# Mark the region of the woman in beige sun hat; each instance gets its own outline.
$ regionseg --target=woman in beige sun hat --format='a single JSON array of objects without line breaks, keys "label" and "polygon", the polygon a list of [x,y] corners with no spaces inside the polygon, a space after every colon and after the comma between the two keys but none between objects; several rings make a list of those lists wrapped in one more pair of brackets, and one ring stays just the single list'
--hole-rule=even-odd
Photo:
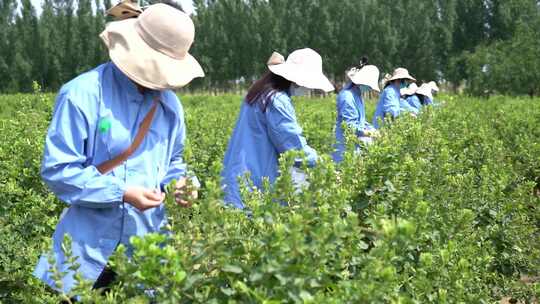
[{"label": "woman in beige sun hat", "polygon": [[[52,254],[57,265],[49,265],[48,253],[42,255],[33,274],[53,288],[61,287],[61,291],[68,294],[76,284],[62,249],[62,241],[66,233],[72,240],[71,250],[80,267],[79,272],[84,279],[94,282],[94,288],[106,287],[115,278],[114,271],[107,266],[108,259],[120,243],[130,250],[129,237],[161,232],[166,220],[162,190],[173,179],[179,180],[175,194],[177,203],[187,207],[191,199],[196,197],[196,192],[188,192],[186,186],[186,165],[182,159],[186,131],[182,106],[172,89],[184,86],[194,78],[205,75],[200,66],[188,52],[194,38],[194,27],[190,18],[182,12],[164,4],[157,4],[149,7],[137,17],[110,23],[101,36],[107,47],[112,61],[83,74],[64,85],[58,95],[52,120],[46,137],[42,167],[42,178],[52,191],[67,206],[54,232]],[[65,275],[59,286],[50,270],[52,266]]]},{"label": "woman in beige sun hat", "polygon": [[[224,202],[240,209],[244,208],[240,188],[252,184],[259,189],[263,190],[263,181],[267,178],[272,184],[278,176],[278,160],[281,154],[290,150],[297,150],[303,152],[309,165],[314,165],[318,158],[317,152],[308,145],[297,120],[291,97],[305,94],[309,90],[314,89],[328,92],[335,89],[322,71],[322,57],[310,48],[293,51],[286,60],[283,56],[274,52],[267,63],[268,71],[250,87],[241,107],[240,113],[225,155],[222,176],[222,183],[225,195]],[[245,182],[239,184],[239,178]],[[246,180],[248,174],[250,181]]]},{"label": "woman in beige sun hat", "polygon": [[344,123],[355,132],[355,134],[360,140],[366,144],[371,144],[375,135],[376,137],[376,131],[367,121],[364,101],[361,94],[371,91],[381,92],[378,84],[380,73],[378,68],[373,65],[368,65],[368,59],[363,56],[358,66],[354,67],[347,72],[347,76],[349,81],[340,92],[336,99],[336,109],[337,113],[336,117],[335,134],[336,138],[335,151],[333,155],[334,162],[338,163],[342,161],[345,150],[345,137],[343,127]]},{"label": "woman in beige sun hat", "polygon": [[132,80],[143,87],[156,90],[181,88],[195,78],[204,76],[204,72],[199,64],[188,52],[194,39],[194,24],[188,15],[165,4],[154,4],[147,9],[137,18],[130,18],[109,23],[106,29],[100,36],[109,50],[110,57],[114,64]]},{"label": "woman in beige sun hat", "polygon": [[416,79],[410,75],[407,69],[403,68],[396,68],[385,84],[385,88],[380,97],[373,119],[373,124],[376,129],[380,128],[380,123],[384,121],[387,116],[393,119],[397,118],[400,114],[400,89],[406,88],[409,82],[416,82]]}]

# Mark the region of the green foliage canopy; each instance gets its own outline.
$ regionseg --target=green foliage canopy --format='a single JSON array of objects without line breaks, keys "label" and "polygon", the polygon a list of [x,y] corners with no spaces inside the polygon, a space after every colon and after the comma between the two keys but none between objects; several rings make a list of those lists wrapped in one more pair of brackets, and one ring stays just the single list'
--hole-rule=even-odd
[{"label": "green foliage canopy", "polygon": [[[508,78],[515,82],[535,80],[523,70],[540,65],[540,57],[535,53],[540,6],[537,0],[440,0],[434,1],[344,0],[195,0],[196,13],[194,17],[197,33],[192,52],[202,63],[207,76],[194,82],[187,89],[227,91],[245,88],[265,71],[265,61],[274,50],[286,54],[297,48],[312,47],[324,57],[325,71],[338,84],[344,81],[344,71],[358,62],[360,56],[367,55],[371,62],[387,72],[398,66],[405,66],[420,80],[446,81],[451,88],[459,88],[464,84],[468,92],[476,94],[487,90],[507,94],[539,94],[537,87],[524,90],[515,84],[505,85]],[[39,17],[30,1],[0,0],[0,92],[32,91],[30,85],[34,79],[46,90],[56,91],[59,86],[79,74],[107,60],[107,54],[98,38],[105,25],[104,6],[110,7],[112,1],[90,0],[44,0]],[[489,65],[489,72],[481,77],[478,65]],[[477,88],[485,79],[498,85],[482,88]]]}]

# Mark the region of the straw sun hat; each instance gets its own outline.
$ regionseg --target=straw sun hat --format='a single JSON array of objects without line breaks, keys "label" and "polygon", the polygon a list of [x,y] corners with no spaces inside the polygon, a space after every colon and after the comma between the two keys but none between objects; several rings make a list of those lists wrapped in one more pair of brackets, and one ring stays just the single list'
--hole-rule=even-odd
[{"label": "straw sun hat", "polygon": [[392,76],[389,80],[390,81],[398,80],[400,79],[404,79],[409,80],[413,82],[416,82],[416,79],[410,75],[407,69],[403,68],[398,68],[393,71]]},{"label": "straw sun hat", "polygon": [[359,85],[364,85],[368,86],[374,90],[380,93],[380,89],[378,83],[380,73],[378,68],[373,65],[366,65],[360,69],[354,68],[347,72],[348,77],[354,84]]},{"label": "straw sun hat", "polygon": [[124,0],[119,3],[106,11],[107,15],[114,17],[117,20],[122,20],[139,16],[143,11],[141,7],[137,3],[130,0]]},{"label": "straw sun hat", "polygon": [[100,35],[109,51],[109,55],[114,64],[133,81],[145,87],[156,90],[172,89],[184,86],[197,77],[204,77],[204,73],[197,60],[188,53],[194,38],[195,33],[194,24],[187,14],[165,4],[156,4],[150,6],[140,14],[138,18],[134,18],[111,22]]},{"label": "straw sun hat", "polygon": [[330,92],[334,90],[334,87],[325,75],[324,75],[322,67],[322,58],[317,52],[309,48],[297,50],[291,53],[286,60],[281,54],[274,52],[267,63],[269,70],[273,73],[293,82],[299,86],[311,89],[318,89],[326,92]]}]

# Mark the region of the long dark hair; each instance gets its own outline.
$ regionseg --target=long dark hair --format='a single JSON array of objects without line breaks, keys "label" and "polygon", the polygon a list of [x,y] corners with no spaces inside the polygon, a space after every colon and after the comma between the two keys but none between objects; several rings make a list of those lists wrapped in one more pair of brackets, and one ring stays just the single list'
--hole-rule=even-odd
[{"label": "long dark hair", "polygon": [[274,95],[279,92],[288,92],[292,82],[280,76],[275,74],[268,70],[263,76],[254,83],[253,83],[249,89],[245,99],[246,103],[252,106],[260,99],[263,112],[265,112],[267,107],[270,103]]},{"label": "long dark hair", "polygon": [[422,105],[426,105],[427,104],[427,100],[425,99],[427,99],[424,95],[418,94],[415,95],[419,98],[419,99]]}]

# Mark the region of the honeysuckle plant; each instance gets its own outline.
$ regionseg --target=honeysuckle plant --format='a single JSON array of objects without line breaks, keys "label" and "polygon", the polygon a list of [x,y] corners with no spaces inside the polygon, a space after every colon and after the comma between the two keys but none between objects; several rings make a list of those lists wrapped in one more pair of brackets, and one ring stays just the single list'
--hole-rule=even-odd
[{"label": "honeysuckle plant", "polygon": [[[526,303],[540,297],[538,278],[540,270],[540,220],[538,188],[540,167],[540,109],[536,100],[503,97],[491,100],[480,100],[456,96],[442,107],[424,109],[416,119],[405,116],[385,125],[375,143],[356,152],[358,142],[353,133],[346,131],[346,150],[342,164],[334,164],[330,158],[334,143],[335,105],[332,99],[295,101],[298,117],[308,141],[322,156],[315,167],[300,166],[307,180],[300,188],[294,185],[289,173],[295,159],[303,156],[293,151],[280,157],[280,176],[272,185],[267,181],[261,190],[248,183],[241,191],[246,210],[239,210],[224,205],[220,178],[222,158],[238,111],[239,96],[198,96],[183,98],[189,138],[183,157],[201,182],[200,196],[190,208],[180,208],[169,195],[166,205],[169,226],[161,233],[131,240],[130,248],[120,246],[110,261],[119,278],[106,295],[91,290],[91,284],[78,276],[79,284],[69,295],[54,294],[30,274],[39,254],[44,251],[63,207],[45,187],[39,177],[41,149],[50,111],[25,106],[38,99],[33,95],[13,96],[13,102],[25,108],[13,117],[0,119],[0,232],[0,301],[7,303],[56,303],[76,296],[84,303],[493,303],[509,296]],[[77,271],[76,257],[70,257],[70,245],[66,240],[67,261]],[[40,98],[52,104],[52,96],[40,94]],[[369,113],[374,106],[367,102]]]}]

